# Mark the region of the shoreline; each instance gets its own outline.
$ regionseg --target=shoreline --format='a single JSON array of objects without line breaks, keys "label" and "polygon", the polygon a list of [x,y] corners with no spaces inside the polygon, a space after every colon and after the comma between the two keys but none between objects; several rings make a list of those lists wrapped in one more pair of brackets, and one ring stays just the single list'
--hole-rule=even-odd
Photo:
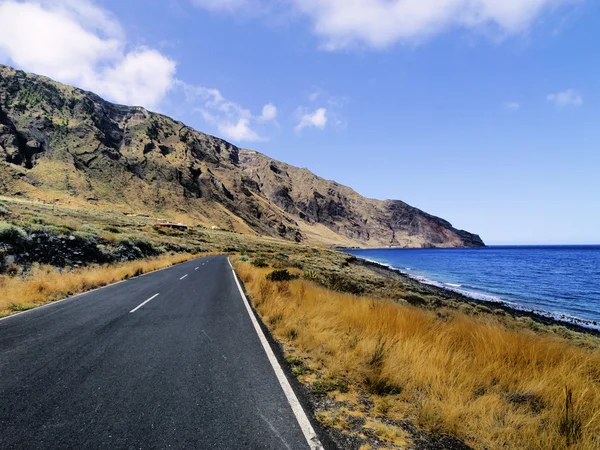
[{"label": "shoreline", "polygon": [[467,292],[448,286],[440,285],[426,282],[389,265],[354,255],[348,254],[355,257],[358,263],[368,267],[382,275],[387,276],[393,275],[410,285],[414,286],[423,291],[448,299],[464,303],[476,303],[494,309],[500,309],[509,314],[514,318],[527,317],[547,326],[563,326],[573,331],[600,336],[600,323],[592,321],[569,316],[567,314],[557,317],[558,313],[553,313],[545,311],[531,309],[524,306],[513,304],[502,299],[492,300],[493,297],[475,293],[471,297]]}]

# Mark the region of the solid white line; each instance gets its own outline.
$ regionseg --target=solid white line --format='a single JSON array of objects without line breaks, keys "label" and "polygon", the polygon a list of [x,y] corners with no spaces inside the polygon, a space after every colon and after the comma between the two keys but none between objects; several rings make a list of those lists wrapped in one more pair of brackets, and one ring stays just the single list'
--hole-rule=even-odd
[{"label": "solid white line", "polygon": [[256,332],[280,384],[283,390],[295,416],[301,428],[305,438],[311,450],[322,450],[324,449],[307,416],[284,373],[257,320],[238,280],[230,260],[228,257],[228,261],[241,296]]},{"label": "solid white line", "polygon": [[185,275],[179,279],[181,280],[185,279],[188,275],[187,273],[186,275]]},{"label": "solid white line", "polygon": [[159,296],[159,293],[156,294],[147,300],[142,303],[138,306],[132,310],[131,309],[130,313],[134,313],[135,312],[149,302],[158,296]]}]

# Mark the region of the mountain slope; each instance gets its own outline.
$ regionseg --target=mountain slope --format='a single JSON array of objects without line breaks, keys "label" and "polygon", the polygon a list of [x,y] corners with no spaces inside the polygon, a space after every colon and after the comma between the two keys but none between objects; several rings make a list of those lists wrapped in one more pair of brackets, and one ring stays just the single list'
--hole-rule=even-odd
[{"label": "mountain slope", "polygon": [[451,224],[399,201],[381,201],[364,198],[349,188],[316,176],[306,169],[299,169],[250,150],[240,149],[225,141],[196,131],[182,123],[139,107],[129,107],[112,104],[91,93],[4,66],[0,66],[0,190],[7,195],[19,195],[99,210],[116,209],[246,232],[329,245],[358,246],[442,247],[483,246],[479,236],[453,228]]}]

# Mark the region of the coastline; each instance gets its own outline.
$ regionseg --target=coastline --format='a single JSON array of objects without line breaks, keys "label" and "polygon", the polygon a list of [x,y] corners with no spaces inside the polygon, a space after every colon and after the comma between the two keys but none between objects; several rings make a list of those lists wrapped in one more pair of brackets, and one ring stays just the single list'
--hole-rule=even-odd
[{"label": "coastline", "polygon": [[355,257],[357,262],[384,276],[398,278],[407,284],[415,286],[419,290],[447,299],[465,303],[476,303],[494,309],[500,309],[515,318],[526,317],[546,326],[563,326],[573,331],[600,336],[600,323],[567,315],[528,308],[524,306],[515,304],[489,295],[472,293],[433,281],[429,282],[389,265],[354,255],[348,254]]}]

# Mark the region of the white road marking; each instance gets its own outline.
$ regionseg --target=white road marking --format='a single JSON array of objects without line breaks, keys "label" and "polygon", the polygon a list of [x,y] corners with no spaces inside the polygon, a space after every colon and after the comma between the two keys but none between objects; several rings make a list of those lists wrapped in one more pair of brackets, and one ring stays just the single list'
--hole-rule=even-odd
[{"label": "white road marking", "polygon": [[185,275],[179,279],[181,280],[185,279],[188,275],[187,273],[186,275]]},{"label": "white road marking", "polygon": [[[129,282],[133,280],[148,276],[156,273],[174,268],[189,261],[185,261],[177,264],[143,274],[138,276],[123,280],[84,292],[59,300],[54,301],[28,310],[13,314],[0,318],[0,322],[21,316],[57,305],[70,300],[74,300],[80,297],[82,297],[100,290],[112,287],[119,284]],[[59,313],[60,310],[54,311]]]},{"label": "white road marking", "polygon": [[159,296],[159,293],[158,293],[153,296],[139,305],[137,307],[130,311],[130,313],[134,313],[135,312],[149,302],[158,296]]},{"label": "white road marking", "polygon": [[229,264],[233,273],[234,278],[245,306],[256,332],[288,401],[311,450],[324,450],[324,449],[297,397],[294,392],[264,334],[254,314],[238,280],[230,260],[228,259]]},{"label": "white road marking", "polygon": [[196,271],[199,270],[199,267],[196,267],[195,269]]}]

